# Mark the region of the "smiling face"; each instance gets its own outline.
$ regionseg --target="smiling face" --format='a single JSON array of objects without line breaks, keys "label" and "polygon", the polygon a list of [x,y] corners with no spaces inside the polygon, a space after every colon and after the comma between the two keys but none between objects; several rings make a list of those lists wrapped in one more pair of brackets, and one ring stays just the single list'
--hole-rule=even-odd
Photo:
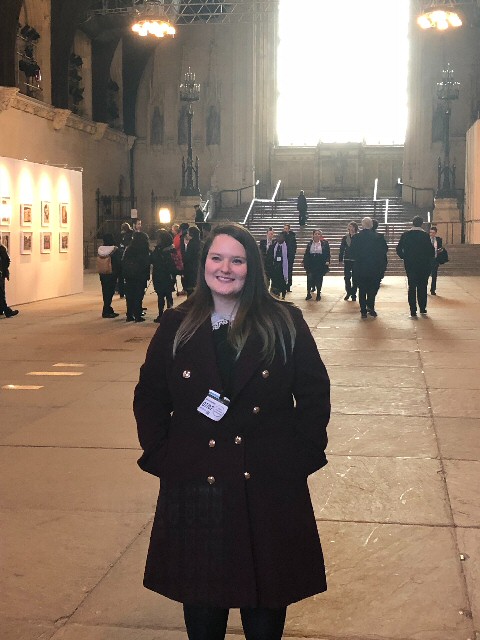
[{"label": "smiling face", "polygon": [[245,249],[242,244],[229,235],[221,234],[215,237],[209,250],[206,258],[205,267],[205,281],[211,292],[214,299],[217,297],[236,298],[241,294],[244,286],[247,274],[247,259]]}]

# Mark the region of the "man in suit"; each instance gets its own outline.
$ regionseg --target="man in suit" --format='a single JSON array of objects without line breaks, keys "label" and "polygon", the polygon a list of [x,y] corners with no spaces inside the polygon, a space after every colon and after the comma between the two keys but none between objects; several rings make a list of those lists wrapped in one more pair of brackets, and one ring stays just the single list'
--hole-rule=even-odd
[{"label": "man in suit", "polygon": [[429,230],[430,240],[435,250],[435,254],[431,264],[431,280],[430,291],[431,295],[436,295],[436,290],[437,276],[439,265],[436,259],[439,251],[443,246],[442,238],[436,235],[437,231],[437,227],[432,225]]},{"label": "man in suit", "polygon": [[428,280],[431,270],[432,260],[435,255],[435,249],[428,235],[422,228],[423,220],[421,216],[414,216],[412,223],[412,228],[403,233],[396,248],[397,255],[404,261],[404,265],[408,281],[408,299],[411,317],[417,317],[417,301],[421,314],[427,314],[427,288]]},{"label": "man in suit", "polygon": [[287,247],[288,255],[288,275],[287,292],[291,291],[293,272],[293,266],[297,249],[297,245],[296,234],[291,229],[290,224],[285,224],[283,233]]},{"label": "man in suit", "polygon": [[305,226],[307,218],[307,214],[308,206],[306,198],[303,190],[301,190],[297,199],[297,210],[299,214],[299,226]]},{"label": "man in suit", "polygon": [[355,262],[355,271],[358,288],[358,294],[361,314],[361,318],[367,318],[367,314],[376,317],[375,302],[381,279],[384,273],[386,254],[388,248],[384,236],[373,231],[373,220],[369,217],[364,217],[362,221],[362,230],[352,237],[350,254]]}]

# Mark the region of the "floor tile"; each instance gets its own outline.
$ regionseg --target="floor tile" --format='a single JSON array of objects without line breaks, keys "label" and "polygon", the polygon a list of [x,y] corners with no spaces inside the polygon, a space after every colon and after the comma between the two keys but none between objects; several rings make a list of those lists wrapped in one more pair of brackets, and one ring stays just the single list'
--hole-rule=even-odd
[{"label": "floor tile", "polygon": [[480,461],[445,460],[446,481],[452,508],[454,521],[457,526],[472,527],[480,527]]}]

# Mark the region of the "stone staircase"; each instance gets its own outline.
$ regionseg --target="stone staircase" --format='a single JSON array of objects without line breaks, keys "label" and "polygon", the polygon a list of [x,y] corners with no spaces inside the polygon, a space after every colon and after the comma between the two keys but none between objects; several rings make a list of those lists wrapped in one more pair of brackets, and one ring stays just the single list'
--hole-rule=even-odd
[{"label": "stone staircase", "polygon": [[[343,265],[338,262],[340,243],[349,223],[354,220],[360,225],[361,219],[366,216],[378,219],[379,223],[378,232],[385,234],[389,250],[387,275],[399,275],[404,273],[403,263],[396,254],[395,247],[402,232],[410,227],[413,216],[418,213],[418,209],[395,198],[389,199],[388,204],[386,200],[373,201],[367,198],[359,198],[344,200],[308,198],[309,211],[307,225],[299,228],[296,207],[296,198],[276,202],[275,206],[269,205],[257,205],[253,212],[253,217],[247,225],[257,240],[264,237],[269,226],[278,231],[282,229],[285,223],[290,223],[297,236],[298,251],[294,266],[294,275],[304,275],[302,260],[307,243],[311,239],[313,230],[319,227],[330,244],[332,259],[330,265],[330,274],[335,275],[343,274]],[[387,226],[384,221],[387,208]]]},{"label": "stone staircase", "polygon": [[463,276],[480,275],[480,245],[467,245],[446,245],[449,256],[449,262],[440,266],[441,274],[445,276]]}]

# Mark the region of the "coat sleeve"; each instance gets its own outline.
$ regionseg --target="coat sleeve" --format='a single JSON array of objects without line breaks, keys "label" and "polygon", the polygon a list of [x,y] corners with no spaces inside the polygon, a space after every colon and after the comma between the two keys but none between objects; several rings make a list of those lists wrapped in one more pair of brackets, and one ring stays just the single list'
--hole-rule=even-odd
[{"label": "coat sleeve", "polygon": [[396,247],[396,252],[400,259],[401,258],[403,261],[404,257],[404,236],[403,233]]},{"label": "coat sleeve", "polygon": [[163,314],[161,322],[149,346],[145,361],[140,370],[140,378],[135,390],[133,407],[137,425],[138,437],[143,453],[138,462],[141,469],[147,472],[160,477],[162,470],[162,464],[166,455],[168,435],[173,407],[168,384],[168,374],[172,361],[172,346],[177,324],[173,322],[175,313],[167,311]]},{"label": "coat sleeve", "polygon": [[319,354],[315,341],[308,326],[299,310],[295,310],[295,322],[297,333],[293,352],[294,370],[294,380],[293,393],[296,403],[295,407],[298,450],[297,454],[302,461],[302,466],[308,475],[323,467],[327,462],[325,451],[328,442],[327,433],[327,427],[330,417],[331,406],[330,401],[330,382],[328,374]]},{"label": "coat sleeve", "polygon": [[341,241],[339,253],[339,260],[338,258],[339,263],[343,263],[346,247],[346,237],[344,236]]}]

